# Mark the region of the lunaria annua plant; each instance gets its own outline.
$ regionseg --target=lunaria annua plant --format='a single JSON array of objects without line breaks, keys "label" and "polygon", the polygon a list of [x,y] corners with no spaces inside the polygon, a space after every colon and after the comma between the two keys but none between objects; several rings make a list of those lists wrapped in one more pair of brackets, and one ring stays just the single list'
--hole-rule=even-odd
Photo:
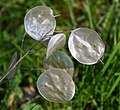
[{"label": "lunaria annua plant", "polygon": [[[70,101],[74,96],[75,92],[75,85],[73,80],[72,79],[74,71],[74,66],[72,61],[68,55],[61,51],[59,51],[65,44],[66,40],[66,36],[62,33],[54,35],[53,34],[56,26],[56,22],[55,17],[53,14],[53,10],[51,8],[44,6],[39,6],[32,8],[26,15],[24,20],[25,30],[33,39],[37,40],[37,41],[16,63],[16,59],[13,63],[0,81],[0,83],[1,83],[3,79],[9,75],[22,60],[40,41],[50,40],[48,41],[46,55],[43,62],[45,68],[45,72],[42,73],[39,77],[37,81],[37,87],[39,92],[45,99],[49,101],[54,102],[62,103]],[[70,52],[75,59],[79,62],[83,64],[91,65],[97,63],[103,55],[104,53],[105,47],[103,42],[99,35],[94,31],[90,29],[86,28],[77,28],[71,32],[68,43],[68,45]],[[15,60],[17,55],[15,53]]]}]

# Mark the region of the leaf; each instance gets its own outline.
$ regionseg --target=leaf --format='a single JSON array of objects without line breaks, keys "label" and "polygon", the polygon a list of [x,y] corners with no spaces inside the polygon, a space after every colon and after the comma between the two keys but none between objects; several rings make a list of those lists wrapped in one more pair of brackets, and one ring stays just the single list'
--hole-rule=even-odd
[{"label": "leaf", "polygon": [[43,39],[43,38],[46,34],[48,35],[52,35],[54,31],[56,26],[56,22],[55,18],[53,14],[53,10],[51,8],[44,6],[38,6],[33,8],[26,14],[26,15],[24,19],[24,24],[26,32],[34,39],[38,41]]},{"label": "leaf", "polygon": [[25,103],[22,107],[22,110],[44,110],[41,105],[35,103],[29,102]]},{"label": "leaf", "polygon": [[104,98],[106,99],[111,96],[112,93],[115,89],[118,84],[119,84],[120,80],[120,75],[119,75],[113,85],[111,85],[111,88],[107,94],[108,95]]},{"label": "leaf", "polygon": [[72,31],[70,36],[69,38],[68,45],[70,52],[75,59],[79,62],[83,64],[91,65],[97,63],[103,55],[105,50],[105,46],[102,40],[98,34],[94,31],[90,29],[86,28],[78,28]]},{"label": "leaf", "polygon": [[44,67],[47,69],[54,68],[58,68],[66,70],[67,72],[68,73],[72,76],[70,77],[73,77],[74,71],[74,65],[71,59],[68,55],[61,51],[57,51],[53,53],[48,59],[44,61]]},{"label": "leaf", "polygon": [[52,69],[46,70],[45,72],[40,75],[37,81],[37,87],[40,94],[47,100],[52,102],[63,103],[70,101],[73,97],[75,93],[75,85],[73,81],[71,76],[62,69],[54,68]]},{"label": "leaf", "polygon": [[55,34],[57,35],[52,36],[48,44],[46,55],[46,60],[51,54],[52,56],[52,53],[60,49],[65,45],[66,39],[66,38],[65,34]]}]

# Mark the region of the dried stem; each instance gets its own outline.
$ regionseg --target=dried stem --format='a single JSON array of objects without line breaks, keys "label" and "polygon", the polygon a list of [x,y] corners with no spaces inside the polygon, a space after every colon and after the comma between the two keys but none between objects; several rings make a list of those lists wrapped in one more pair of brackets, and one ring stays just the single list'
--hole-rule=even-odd
[{"label": "dried stem", "polygon": [[[25,54],[21,57],[20,58],[11,68],[9,68],[2,78],[0,80],[0,85],[1,83],[9,73],[10,72],[24,59],[32,49],[42,41],[42,38],[41,40],[35,43]],[[47,34],[42,37],[44,40],[45,36],[47,36],[47,35],[52,29],[47,33],[45,33]]]},{"label": "dried stem", "polygon": [[26,34],[26,32],[25,32],[22,38],[21,49],[20,57],[22,57],[22,52],[24,41]]},{"label": "dried stem", "polygon": [[65,33],[73,31],[71,30],[67,30],[63,31],[53,31],[56,33]]}]

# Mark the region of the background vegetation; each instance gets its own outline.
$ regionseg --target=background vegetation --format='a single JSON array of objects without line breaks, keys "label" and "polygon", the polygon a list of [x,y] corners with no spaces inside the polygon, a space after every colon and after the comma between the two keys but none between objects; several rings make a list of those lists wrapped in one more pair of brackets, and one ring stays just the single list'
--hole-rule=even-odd
[{"label": "background vegetation", "polygon": [[[43,5],[51,7],[54,11],[55,15],[61,14],[61,16],[57,17],[57,25],[56,30],[70,30],[79,27],[87,27],[93,29],[99,33],[105,43],[106,49],[104,56],[104,66],[99,62],[95,65],[90,66],[79,64],[76,60],[71,57],[74,63],[75,71],[73,80],[75,81],[76,88],[76,92],[75,96],[71,102],[65,104],[61,104],[49,102],[42,97],[38,92],[36,86],[36,82],[38,77],[44,70],[42,61],[45,54],[45,48],[42,43],[35,47],[31,54],[30,54],[17,66],[16,73],[14,79],[0,85],[0,110],[59,110],[57,109],[64,110],[120,110],[120,1],[118,0],[0,0],[0,78],[7,69],[11,57],[16,50],[19,56],[20,54],[20,50],[21,40],[24,33],[25,32],[24,27],[24,17],[27,11],[34,7],[39,5]],[[25,53],[36,41],[31,38],[27,35],[24,42],[23,53]],[[71,56],[68,50],[67,43],[63,50],[64,51]],[[66,35],[69,37],[69,31]]]}]

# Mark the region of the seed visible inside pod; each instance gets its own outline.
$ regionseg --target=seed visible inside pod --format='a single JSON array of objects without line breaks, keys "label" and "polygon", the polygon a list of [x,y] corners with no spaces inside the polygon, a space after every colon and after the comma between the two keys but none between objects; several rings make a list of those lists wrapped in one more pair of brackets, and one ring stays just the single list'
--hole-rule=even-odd
[{"label": "seed visible inside pod", "polygon": [[40,75],[37,81],[37,87],[40,94],[47,100],[53,102],[62,103],[70,101],[73,97],[75,93],[75,85],[70,75],[65,71],[61,69],[55,68],[47,70],[45,72]]},{"label": "seed visible inside pod", "polygon": [[48,7],[44,6],[38,6],[33,8],[26,14],[26,15],[24,19],[24,24],[26,32],[34,39],[39,41],[39,40],[43,39],[43,36],[47,35],[45,34],[49,35],[53,34],[54,31],[56,26],[56,21],[54,16],[53,13],[52,9]]},{"label": "seed visible inside pod", "polygon": [[103,55],[105,50],[105,46],[102,40],[98,34],[94,31],[90,29],[86,28],[78,28],[74,30],[73,30],[70,35],[68,43],[68,45],[70,52],[75,59],[79,62],[83,64],[91,65],[97,63]]}]

